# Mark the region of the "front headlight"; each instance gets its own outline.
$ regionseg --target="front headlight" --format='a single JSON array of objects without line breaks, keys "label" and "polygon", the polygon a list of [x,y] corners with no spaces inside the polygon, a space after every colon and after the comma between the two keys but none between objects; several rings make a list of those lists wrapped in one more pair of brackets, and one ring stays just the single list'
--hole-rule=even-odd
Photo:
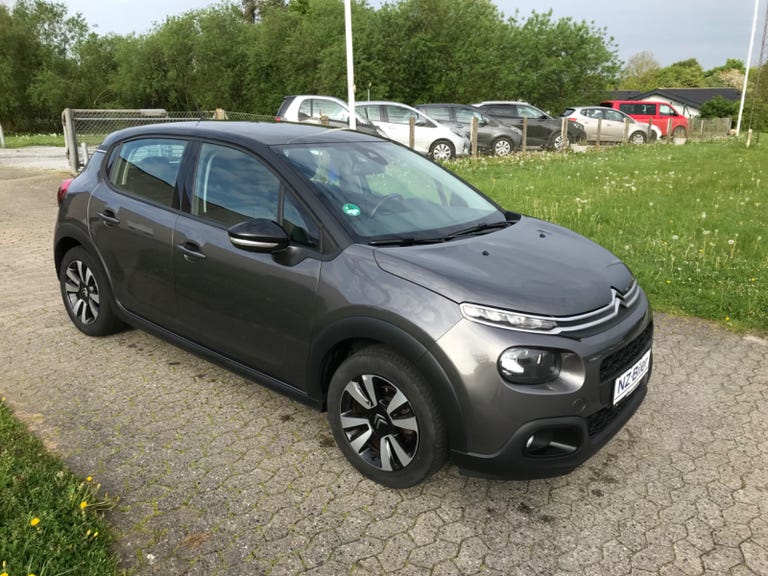
[{"label": "front headlight", "polygon": [[559,377],[562,361],[560,353],[552,350],[532,348],[509,348],[502,353],[498,360],[498,369],[501,376],[510,383],[531,385],[540,384],[553,381]]},{"label": "front headlight", "polygon": [[508,329],[515,329],[524,331],[541,332],[550,332],[558,326],[554,319],[541,316],[537,316],[519,313],[468,303],[462,303],[460,308],[464,317],[472,321]]}]

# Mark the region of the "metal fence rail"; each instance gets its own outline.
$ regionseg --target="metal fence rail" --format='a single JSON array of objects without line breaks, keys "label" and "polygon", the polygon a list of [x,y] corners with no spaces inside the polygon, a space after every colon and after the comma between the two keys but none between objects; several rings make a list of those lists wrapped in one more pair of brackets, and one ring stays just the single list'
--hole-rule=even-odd
[{"label": "metal fence rail", "polygon": [[68,161],[73,175],[84,167],[90,156],[107,135],[114,131],[129,127],[160,123],[188,121],[213,120],[274,121],[274,117],[240,112],[225,111],[221,109],[198,111],[169,111],[162,109],[73,109],[67,108],[62,113],[62,124]]}]

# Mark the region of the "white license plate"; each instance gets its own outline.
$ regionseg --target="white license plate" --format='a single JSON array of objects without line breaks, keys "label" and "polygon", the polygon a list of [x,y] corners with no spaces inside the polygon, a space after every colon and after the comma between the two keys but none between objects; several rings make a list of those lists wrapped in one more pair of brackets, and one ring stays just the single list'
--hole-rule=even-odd
[{"label": "white license plate", "polygon": [[651,350],[648,350],[640,360],[615,380],[613,399],[613,405],[617,404],[620,400],[629,395],[639,384],[643,377],[649,371],[651,355]]}]

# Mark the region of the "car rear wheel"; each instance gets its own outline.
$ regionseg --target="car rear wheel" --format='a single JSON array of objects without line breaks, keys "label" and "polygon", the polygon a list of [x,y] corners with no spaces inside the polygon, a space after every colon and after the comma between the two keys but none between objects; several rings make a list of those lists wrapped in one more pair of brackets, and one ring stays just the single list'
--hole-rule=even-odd
[{"label": "car rear wheel", "polygon": [[673,131],[672,133],[672,137],[675,138],[686,138],[687,134],[685,127],[681,126],[677,126]]},{"label": "car rear wheel", "polygon": [[364,349],[347,358],[339,367],[331,379],[327,400],[327,419],[337,444],[350,463],[366,477],[390,488],[405,488],[421,482],[442,467],[447,457],[447,446],[445,426],[434,396],[426,381],[410,362],[387,348],[377,346]]},{"label": "car rear wheel", "polygon": [[443,161],[452,159],[455,155],[455,149],[452,143],[444,140],[440,140],[435,142],[430,146],[429,155],[435,160]]},{"label": "car rear wheel", "polygon": [[647,139],[645,133],[640,131],[636,131],[631,134],[628,139],[631,144],[645,144]]},{"label": "car rear wheel", "polygon": [[66,310],[71,320],[78,329],[89,336],[103,336],[115,333],[124,326],[122,322],[115,314],[112,308],[112,294],[104,272],[99,262],[82,247],[74,247],[66,253],[61,264],[59,277],[61,291]]},{"label": "car rear wheel", "polygon": [[503,137],[499,137],[494,141],[492,146],[494,155],[499,156],[506,156],[511,154],[514,150],[514,146],[511,140],[507,138]]}]

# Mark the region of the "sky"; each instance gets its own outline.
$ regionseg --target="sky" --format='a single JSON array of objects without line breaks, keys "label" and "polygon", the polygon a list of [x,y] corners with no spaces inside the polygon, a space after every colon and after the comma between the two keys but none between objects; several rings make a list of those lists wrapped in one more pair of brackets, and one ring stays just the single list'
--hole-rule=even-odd
[{"label": "sky", "polygon": [[[516,9],[523,18],[530,15],[531,11],[543,12],[551,10],[555,19],[571,17],[578,21],[586,21],[606,30],[606,35],[613,37],[622,61],[642,51],[650,51],[661,66],[695,57],[705,70],[725,64],[728,58],[740,59],[746,63],[755,6],[757,1],[759,17],[752,58],[752,66],[759,62],[767,0],[591,0],[493,0],[506,16],[514,16]],[[210,0],[59,0],[67,5],[71,13],[80,12],[93,30],[100,34],[115,33],[123,35],[133,32],[140,34],[150,31],[155,24],[162,24],[167,17],[218,3]],[[370,5],[381,5],[384,0],[367,0]]]}]

